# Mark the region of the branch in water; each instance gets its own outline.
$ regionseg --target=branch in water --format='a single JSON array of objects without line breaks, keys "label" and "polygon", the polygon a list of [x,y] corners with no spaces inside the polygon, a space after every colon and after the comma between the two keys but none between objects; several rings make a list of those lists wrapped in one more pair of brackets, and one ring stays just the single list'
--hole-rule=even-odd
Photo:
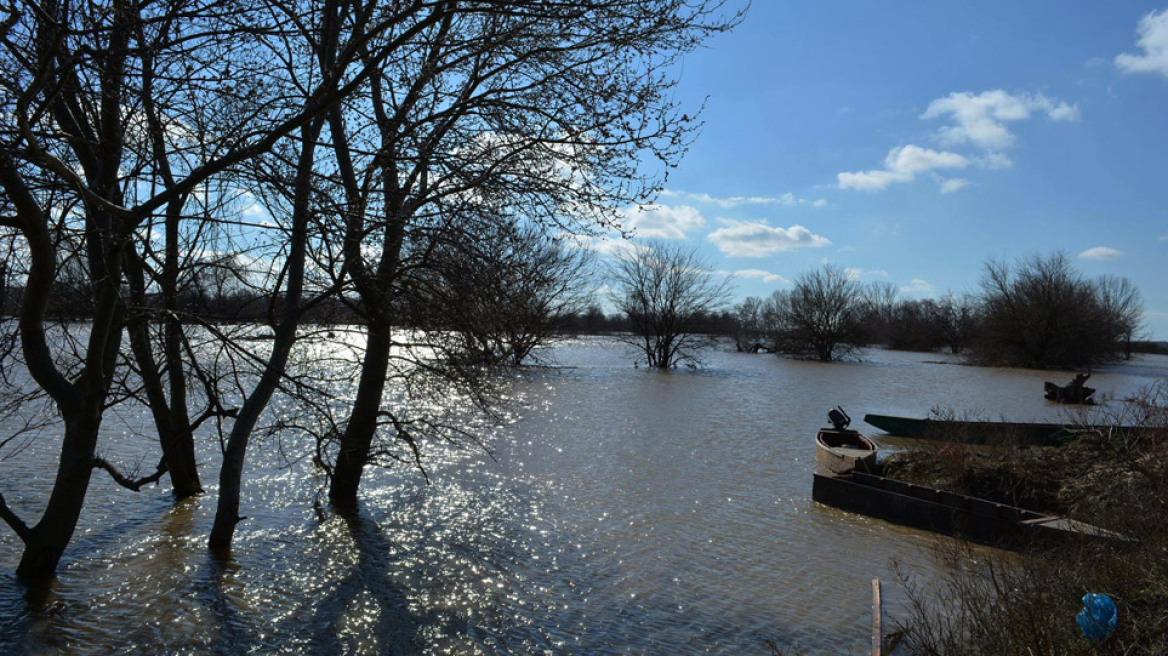
[{"label": "branch in water", "polygon": [[93,457],[93,465],[95,468],[102,469],[108,472],[115,482],[124,487],[136,492],[146,485],[152,483],[157,483],[167,471],[166,465],[164,460],[160,461],[157,467],[156,472],[149,476],[138,479],[132,479],[120,473],[111,463],[100,457]]}]

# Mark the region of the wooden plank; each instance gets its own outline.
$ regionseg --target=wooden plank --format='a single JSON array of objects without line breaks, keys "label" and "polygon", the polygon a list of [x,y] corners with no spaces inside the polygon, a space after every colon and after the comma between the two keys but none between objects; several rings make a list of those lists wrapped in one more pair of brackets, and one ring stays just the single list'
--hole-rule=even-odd
[{"label": "wooden plank", "polygon": [[875,578],[872,582],[873,592],[873,613],[872,636],[872,656],[881,656],[883,643],[882,628],[882,611],[881,586],[879,578]]}]

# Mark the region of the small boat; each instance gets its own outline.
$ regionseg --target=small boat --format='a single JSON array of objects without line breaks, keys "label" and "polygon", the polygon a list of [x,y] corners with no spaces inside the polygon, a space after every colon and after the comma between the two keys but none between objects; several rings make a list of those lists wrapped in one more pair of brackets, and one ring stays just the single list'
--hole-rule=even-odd
[{"label": "small boat", "polygon": [[1117,538],[1116,534],[1073,520],[1047,515],[1005,504],[860,472],[833,476],[814,474],[812,499],[822,504],[908,526],[966,539],[973,542],[1002,547],[1020,546],[1026,541],[1078,535],[1083,536]]},{"label": "small boat", "polygon": [[[975,421],[923,419],[874,414],[867,414],[864,418],[865,423],[897,436],[922,439],[934,439],[973,444],[1006,444],[1052,446],[1064,445],[1084,433],[1111,429],[1107,427],[1077,426],[1056,423],[1038,423],[991,421]],[[1118,427],[1122,430],[1131,430],[1131,427]]]},{"label": "small boat", "polygon": [[870,472],[875,464],[877,448],[874,442],[858,432],[847,428],[850,423],[850,417],[838,406],[828,413],[829,422],[833,423],[833,428],[820,428],[816,436],[816,461],[830,472],[840,474],[858,469]]},{"label": "small boat", "polygon": [[816,436],[816,461],[830,471],[837,474],[847,473],[854,470],[871,471],[876,462],[877,448],[874,442],[857,431],[846,429],[820,428]]}]

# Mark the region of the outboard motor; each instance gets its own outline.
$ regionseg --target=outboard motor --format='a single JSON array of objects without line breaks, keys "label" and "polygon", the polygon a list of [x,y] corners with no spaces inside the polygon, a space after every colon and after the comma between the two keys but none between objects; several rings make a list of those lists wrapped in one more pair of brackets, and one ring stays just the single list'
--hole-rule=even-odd
[{"label": "outboard motor", "polygon": [[835,409],[830,410],[827,414],[828,420],[836,430],[840,431],[845,430],[850,423],[850,418],[842,408],[843,407],[837,405]]}]

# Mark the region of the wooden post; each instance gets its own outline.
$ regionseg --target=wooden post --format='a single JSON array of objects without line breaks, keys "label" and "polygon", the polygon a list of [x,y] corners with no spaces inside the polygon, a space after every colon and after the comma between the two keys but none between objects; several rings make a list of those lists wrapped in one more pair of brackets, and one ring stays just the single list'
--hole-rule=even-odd
[{"label": "wooden post", "polygon": [[881,587],[879,577],[872,580],[873,596],[873,613],[872,636],[872,656],[881,656],[882,652],[882,614]]}]

